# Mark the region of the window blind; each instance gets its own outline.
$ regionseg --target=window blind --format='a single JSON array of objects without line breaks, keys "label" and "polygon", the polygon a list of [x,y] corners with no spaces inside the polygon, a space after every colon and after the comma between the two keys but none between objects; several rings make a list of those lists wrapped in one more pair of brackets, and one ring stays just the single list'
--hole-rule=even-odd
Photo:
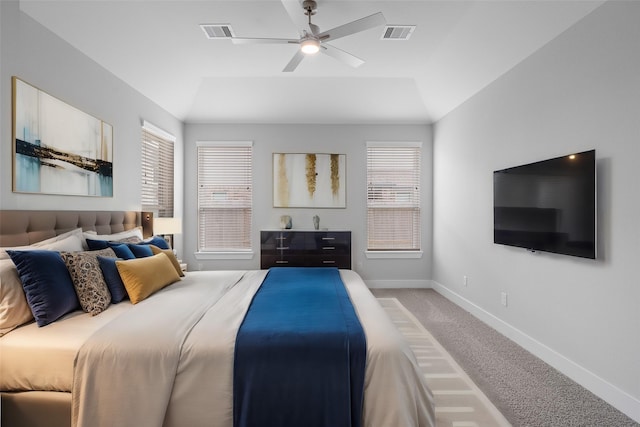
[{"label": "window blind", "polygon": [[381,145],[381,143],[367,144],[367,246],[369,251],[382,250],[388,251],[397,250],[420,250],[421,235],[420,224],[421,210],[420,206],[421,148],[419,143],[395,144]]},{"label": "window blind", "polygon": [[142,129],[141,185],[141,204],[143,210],[158,212],[158,217],[173,217],[174,213],[174,143],[175,139],[145,122]]},{"label": "window blind", "polygon": [[210,143],[200,142],[197,147],[198,175],[198,251],[205,252],[242,251],[251,249],[252,186],[252,150],[251,143]]}]

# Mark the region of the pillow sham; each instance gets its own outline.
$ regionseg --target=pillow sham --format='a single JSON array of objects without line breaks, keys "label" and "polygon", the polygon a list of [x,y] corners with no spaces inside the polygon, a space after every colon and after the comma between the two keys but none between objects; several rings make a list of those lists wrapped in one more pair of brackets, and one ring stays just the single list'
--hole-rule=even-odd
[{"label": "pillow sham", "polygon": [[103,276],[97,257],[102,256],[116,258],[115,253],[110,247],[102,250],[81,252],[63,252],[60,254],[70,274],[75,291],[82,309],[86,312],[93,316],[97,315],[106,309],[111,304],[111,295]]},{"label": "pillow sham", "polygon": [[143,240],[142,227],[136,227],[130,230],[109,234],[104,234],[100,235],[93,231],[87,231],[83,232],[84,239],[104,240],[108,240],[112,241],[132,237],[136,237],[140,240]]},{"label": "pillow sham", "polygon": [[128,295],[132,303],[136,304],[163,288],[175,282],[181,280],[168,257],[163,252],[150,257],[140,258],[132,260],[116,261],[116,265]]},{"label": "pillow sham", "polygon": [[0,260],[0,337],[19,326],[33,319],[33,315],[27,302],[25,294],[15,265],[11,259]]},{"label": "pillow sham", "polygon": [[120,258],[111,258],[99,256],[97,258],[105,281],[111,295],[111,303],[116,304],[124,300],[127,296],[126,290],[116,266],[116,262]]},{"label": "pillow sham", "polygon": [[55,237],[26,246],[12,247],[0,248],[0,259],[8,259],[10,258],[7,252],[9,250],[21,251],[39,249],[45,249],[59,251],[70,251],[83,250],[82,247],[81,229],[77,229],[69,232],[63,233]]},{"label": "pillow sham", "polygon": [[46,250],[10,251],[8,253],[16,267],[23,286],[28,304],[38,326],[46,326],[66,314],[79,308],[79,304],[69,272],[60,254],[56,251]]},{"label": "pillow sham", "polygon": [[171,249],[162,249],[153,245],[149,245],[154,255],[160,253],[164,253],[170,260],[173,266],[180,277],[184,277],[185,274],[180,266],[180,263]]}]

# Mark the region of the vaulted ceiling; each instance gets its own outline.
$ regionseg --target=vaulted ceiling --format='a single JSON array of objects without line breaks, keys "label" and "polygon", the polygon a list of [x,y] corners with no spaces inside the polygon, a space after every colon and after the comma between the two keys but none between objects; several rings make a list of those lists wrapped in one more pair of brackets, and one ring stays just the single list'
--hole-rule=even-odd
[{"label": "vaulted ceiling", "polygon": [[332,41],[332,45],[363,59],[365,63],[357,68],[352,68],[326,55],[307,56],[293,73],[281,72],[299,47],[291,44],[233,44],[229,39],[213,40],[207,38],[199,24],[230,24],[236,37],[298,38],[300,34],[281,1],[151,0],[20,0],[21,10],[184,122],[233,123],[429,123],[438,120],[598,7],[606,0],[460,0],[318,1],[318,9],[312,20],[323,31],[380,11],[384,14],[387,24],[417,26],[408,41],[382,40],[383,27],[378,27]]}]

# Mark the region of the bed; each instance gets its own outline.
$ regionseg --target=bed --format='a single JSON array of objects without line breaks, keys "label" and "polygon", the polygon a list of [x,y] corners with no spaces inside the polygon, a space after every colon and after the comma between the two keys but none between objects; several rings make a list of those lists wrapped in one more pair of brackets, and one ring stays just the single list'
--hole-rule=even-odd
[{"label": "bed", "polygon": [[[21,426],[68,426],[72,424],[80,426],[206,426],[233,427],[233,361],[236,335],[254,296],[268,272],[264,270],[249,271],[210,271],[192,272],[135,305],[128,300],[113,304],[96,316],[77,309],[44,327],[29,321],[0,337],[0,392],[2,396],[2,425]],[[412,351],[381,308],[358,274],[350,270],[338,270],[366,336],[366,361],[362,415],[362,426],[434,426],[433,398],[423,379]],[[104,234],[122,232],[140,225],[140,213],[101,213],[100,224],[86,218],[90,213],[66,212],[10,213],[11,218],[19,218],[20,225],[11,227],[7,225],[7,210],[0,213],[0,246],[34,245],[34,228],[27,219],[34,213],[41,224],[44,218],[65,217],[37,230],[38,241],[69,232],[78,226]],[[84,218],[82,225],[70,218]],[[144,357],[130,357],[135,352]],[[65,224],[57,229],[54,224]]]}]

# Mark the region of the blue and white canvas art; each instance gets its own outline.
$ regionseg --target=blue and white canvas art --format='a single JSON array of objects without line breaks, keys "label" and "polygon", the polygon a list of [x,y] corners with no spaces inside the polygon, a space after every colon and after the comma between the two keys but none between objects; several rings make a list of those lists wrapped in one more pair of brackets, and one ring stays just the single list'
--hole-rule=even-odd
[{"label": "blue and white canvas art", "polygon": [[112,126],[40,90],[13,76],[13,115],[14,165],[13,192],[110,197],[113,197],[113,131]]}]

